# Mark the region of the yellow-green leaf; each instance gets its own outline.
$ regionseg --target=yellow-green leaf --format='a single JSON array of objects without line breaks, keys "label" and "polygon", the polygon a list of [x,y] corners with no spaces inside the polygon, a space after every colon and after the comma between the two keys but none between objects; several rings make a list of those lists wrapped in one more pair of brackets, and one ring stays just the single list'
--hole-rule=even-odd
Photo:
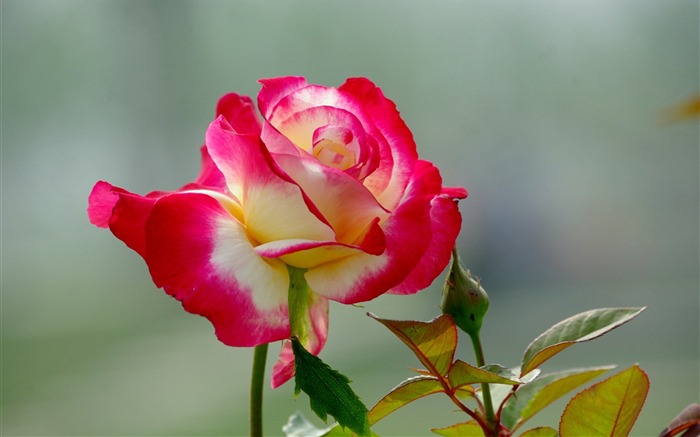
[{"label": "yellow-green leaf", "polygon": [[500,366],[492,365],[482,368],[476,367],[457,359],[448,373],[448,379],[452,388],[458,388],[467,385],[481,383],[488,383],[512,385],[516,385],[522,382],[508,369]]},{"label": "yellow-green leaf", "polygon": [[443,376],[448,372],[452,364],[457,343],[457,328],[449,315],[443,315],[428,322],[381,319],[368,312],[368,315],[383,324],[408,346],[432,374]]},{"label": "yellow-green leaf", "polygon": [[455,395],[460,399],[476,399],[476,393],[475,388],[470,385],[466,385],[460,387],[455,390]]},{"label": "yellow-green leaf", "polygon": [[618,437],[625,437],[629,435],[645,401],[649,387],[649,380],[647,375],[637,364],[626,370],[590,387],[573,397],[567,406],[561,418],[559,432],[561,436]]},{"label": "yellow-green leaf", "polygon": [[503,425],[514,431],[537,413],[570,391],[606,372],[616,366],[606,366],[594,368],[575,369],[543,375],[537,378],[531,382],[520,387],[514,396],[509,399],[503,408],[501,418]]},{"label": "yellow-green leaf", "polygon": [[385,396],[369,411],[368,416],[370,425],[374,424],[392,412],[415,400],[428,395],[444,391],[443,387],[435,377],[429,376],[418,376],[406,380],[393,389]]},{"label": "yellow-green leaf", "polygon": [[529,345],[524,354],[521,367],[521,375],[525,375],[561,351],[576,343],[588,341],[596,338],[629,321],[642,312],[646,308],[606,308],[593,310],[578,314],[556,324],[539,336]]},{"label": "yellow-green leaf", "polygon": [[475,421],[469,421],[467,422],[459,423],[448,427],[431,429],[432,432],[439,435],[447,437],[484,437],[485,434],[479,424]]},{"label": "yellow-green leaf", "polygon": [[519,437],[556,437],[558,434],[556,430],[552,428],[548,427],[538,427],[529,430],[519,435]]}]

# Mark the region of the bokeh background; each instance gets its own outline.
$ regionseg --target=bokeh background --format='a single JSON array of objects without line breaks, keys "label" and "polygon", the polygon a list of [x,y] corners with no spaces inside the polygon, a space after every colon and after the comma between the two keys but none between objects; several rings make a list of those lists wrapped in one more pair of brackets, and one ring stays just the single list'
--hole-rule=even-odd
[{"label": "bokeh background", "polygon": [[[623,369],[637,362],[650,374],[651,391],[633,435],[655,436],[682,408],[699,398],[699,122],[664,123],[663,111],[699,92],[699,5],[697,1],[213,1],[76,1],[2,0],[2,435],[110,436],[115,435],[247,435],[247,390],[252,350],[228,348],[217,341],[207,320],[189,314],[152,284],[143,261],[108,232],[90,226],[85,213],[88,193],[99,178],[140,193],[180,187],[198,174],[200,147],[218,97],[229,91],[257,95],[257,78],[301,74],[317,84],[338,85],[351,76],[369,76],[395,101],[414,134],[421,156],[440,166],[446,185],[467,186],[471,196],[460,205],[465,220],[458,244],[465,263],[481,278],[492,300],[483,330],[487,361],[516,366],[528,341],[557,321],[584,310],[612,306],[649,306],[638,319],[594,342],[575,346],[544,365],[543,371],[616,363]],[[359,308],[331,305],[330,340],[321,358],[352,378],[357,392],[370,406],[420,364],[385,328],[365,316],[367,310],[387,318],[430,319],[438,314],[442,276],[429,289],[410,297],[384,296]],[[429,429],[467,419],[438,396],[416,402],[379,423],[375,431],[386,436],[430,435]],[[288,415],[299,409],[319,426],[304,394],[293,401],[292,384],[265,392],[266,435],[278,435]],[[556,424],[566,401],[560,401],[531,424]],[[474,361],[465,339],[458,352],[463,359]]]}]

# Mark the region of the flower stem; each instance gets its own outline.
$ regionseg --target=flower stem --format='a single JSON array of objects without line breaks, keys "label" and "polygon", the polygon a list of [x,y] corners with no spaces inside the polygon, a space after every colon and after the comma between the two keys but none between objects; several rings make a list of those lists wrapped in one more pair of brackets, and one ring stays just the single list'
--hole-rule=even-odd
[{"label": "flower stem", "polygon": [[263,437],[263,432],[262,420],[263,416],[262,411],[263,391],[265,367],[268,348],[267,343],[255,347],[254,352],[252,374],[251,379],[250,402],[250,437]]},{"label": "flower stem", "polygon": [[[497,433],[497,428],[489,384],[487,383],[481,383],[485,417],[493,433]],[[472,342],[475,354],[477,366],[481,367],[485,365],[484,353],[478,333],[474,335],[470,335]],[[487,434],[487,436],[491,434]]]}]

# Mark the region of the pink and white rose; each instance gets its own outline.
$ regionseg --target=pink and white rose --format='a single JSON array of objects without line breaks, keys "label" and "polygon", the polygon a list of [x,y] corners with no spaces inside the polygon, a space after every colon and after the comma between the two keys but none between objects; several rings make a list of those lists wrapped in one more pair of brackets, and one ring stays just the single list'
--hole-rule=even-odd
[{"label": "pink and white rose", "polygon": [[[155,284],[180,301],[186,310],[210,319],[220,341],[231,346],[254,346],[291,337],[289,308],[290,272],[302,272],[310,292],[305,307],[308,329],[305,347],[317,355],[326,341],[328,322],[328,299],[347,304],[369,301],[385,293],[412,294],[428,286],[445,267],[462,223],[456,200],[467,197],[464,188],[444,188],[438,169],[428,162],[418,159],[414,138],[391,101],[367,78],[352,78],[337,88],[309,84],[302,76],[260,80],[262,88],[258,96],[259,117],[250,98],[231,93],[219,99],[215,119],[207,129],[200,174],[194,181],[173,192],[155,191],[142,197],[100,180],[89,195],[88,215],[94,226],[109,227],[113,234],[144,258]],[[292,350],[285,344],[273,373],[272,386],[279,386],[294,374]]]}]

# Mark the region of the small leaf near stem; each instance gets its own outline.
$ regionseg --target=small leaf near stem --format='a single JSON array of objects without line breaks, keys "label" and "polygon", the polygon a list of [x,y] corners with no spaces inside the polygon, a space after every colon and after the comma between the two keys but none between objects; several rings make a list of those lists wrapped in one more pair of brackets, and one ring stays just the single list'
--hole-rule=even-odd
[{"label": "small leaf near stem", "polygon": [[[483,428],[489,428],[483,416],[465,406],[458,397],[459,387],[455,388],[451,386],[449,376],[453,363],[454,355],[457,344],[457,331],[455,323],[450,315],[444,314],[428,322],[382,319],[368,312],[368,315],[384,325],[411,349],[418,359],[426,366],[427,371],[418,372],[425,376],[432,376],[440,383],[442,390],[458,408],[466,413]],[[485,371],[482,376],[488,378],[498,378],[498,375],[491,375]],[[379,405],[380,409],[385,407]]]},{"label": "small leaf near stem", "polygon": [[433,376],[418,376],[405,380],[393,389],[385,396],[370,410],[368,415],[370,424],[374,424],[389,414],[402,407],[420,398],[436,393],[444,392],[444,388],[438,379]]},{"label": "small leaf near stem", "polygon": [[295,358],[295,396],[302,390],[309,396],[311,408],[323,421],[327,420],[327,414],[332,415],[342,427],[346,427],[361,436],[370,436],[370,427],[367,414],[367,408],[349,386],[349,379],[324,363],[321,359],[306,351],[302,345],[296,337],[292,337],[292,346]]},{"label": "small leaf near stem", "polygon": [[384,325],[411,349],[416,356],[431,374],[443,376],[448,372],[452,364],[457,344],[457,331],[453,320],[447,315],[440,316],[428,322],[416,321],[382,319],[371,313],[366,314]]},{"label": "small leaf near stem", "polygon": [[262,420],[263,416],[262,408],[263,402],[263,391],[265,366],[268,348],[268,343],[254,347],[253,365],[251,379],[250,402],[250,433],[251,437],[263,437],[263,432]]}]

